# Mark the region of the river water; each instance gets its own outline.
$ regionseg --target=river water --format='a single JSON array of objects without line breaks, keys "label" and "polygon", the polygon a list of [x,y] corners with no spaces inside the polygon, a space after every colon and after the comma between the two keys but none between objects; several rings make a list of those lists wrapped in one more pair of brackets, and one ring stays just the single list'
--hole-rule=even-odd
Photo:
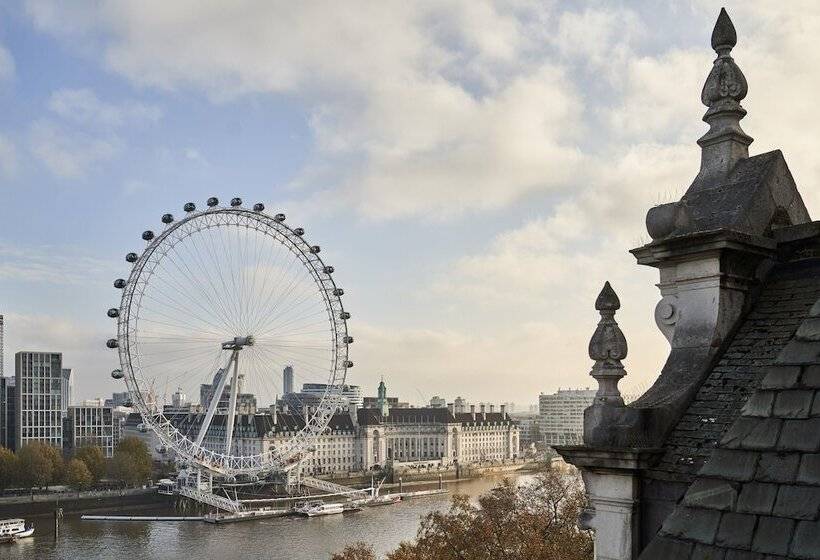
[{"label": "river water", "polygon": [[[379,554],[392,550],[402,541],[415,538],[421,516],[431,511],[445,509],[449,506],[450,494],[404,500],[396,505],[367,508],[363,511],[315,518],[287,517],[214,526],[200,521],[166,522],[82,521],[78,515],[66,515],[62,523],[59,539],[55,541],[52,521],[47,518],[35,518],[35,536],[11,544],[0,545],[0,559],[53,560],[81,560],[104,559],[118,560],[167,559],[327,560],[346,545],[361,540],[371,543]],[[501,478],[490,477],[457,482],[445,486],[452,492],[477,497],[497,484]],[[175,515],[173,511],[149,512],[135,510],[134,515]]]}]

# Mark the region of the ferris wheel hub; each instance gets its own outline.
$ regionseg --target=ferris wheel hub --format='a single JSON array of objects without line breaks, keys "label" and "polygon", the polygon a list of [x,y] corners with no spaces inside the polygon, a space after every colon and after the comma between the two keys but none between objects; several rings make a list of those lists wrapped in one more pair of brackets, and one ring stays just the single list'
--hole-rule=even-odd
[{"label": "ferris wheel hub", "polygon": [[255,341],[253,336],[247,335],[249,336],[235,337],[232,341],[223,342],[221,346],[223,350],[239,350],[246,346],[252,346]]}]

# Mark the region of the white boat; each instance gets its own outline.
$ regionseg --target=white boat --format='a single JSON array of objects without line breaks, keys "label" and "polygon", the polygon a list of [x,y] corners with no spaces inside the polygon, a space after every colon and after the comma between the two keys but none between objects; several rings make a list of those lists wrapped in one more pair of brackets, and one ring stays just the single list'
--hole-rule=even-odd
[{"label": "white boat", "polygon": [[389,495],[378,496],[374,498],[367,502],[367,505],[372,506],[389,505],[397,503],[402,499],[400,495]]},{"label": "white boat", "polygon": [[309,502],[300,508],[296,509],[297,512],[310,517],[320,516],[325,515],[340,514],[344,512],[344,504],[336,503]]},{"label": "white boat", "polygon": [[34,529],[32,525],[26,526],[24,519],[16,518],[10,519],[0,520],[0,542],[11,542],[19,538],[25,538],[33,535]]}]

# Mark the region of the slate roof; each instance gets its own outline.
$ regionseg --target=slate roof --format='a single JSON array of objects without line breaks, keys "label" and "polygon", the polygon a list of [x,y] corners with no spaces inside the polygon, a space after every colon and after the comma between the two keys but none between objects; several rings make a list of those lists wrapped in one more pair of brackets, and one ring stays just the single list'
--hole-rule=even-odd
[{"label": "slate roof", "polygon": [[758,387],[767,367],[773,363],[807,315],[811,306],[820,296],[820,261],[812,260],[780,265],[771,272],[753,307],[735,334],[730,344],[699,389],[686,411],[668,437],[664,445],[666,452],[656,467],[646,473],[649,477],[690,483],[711,453],[720,437],[739,416],[741,408],[748,398]]},{"label": "slate roof", "polygon": [[481,425],[506,423],[517,424],[508,414],[505,420],[503,413],[495,412],[486,412],[483,418],[481,413],[477,411],[474,421],[471,413],[461,413],[453,414],[446,408],[421,407],[419,408],[390,408],[387,416],[383,417],[379,409],[364,408],[358,410],[358,422],[363,425],[404,424],[429,423],[438,424],[456,423]]},{"label": "slate roof", "polygon": [[[774,361],[762,369],[765,373],[729,428],[722,436],[682,500],[664,523],[658,535],[641,554],[641,560],[661,558],[667,560],[724,559],[772,559],[781,558],[820,559],[820,302],[815,289],[810,289],[816,299]],[[818,265],[816,259],[802,265],[804,274],[817,273]],[[809,297],[798,282],[789,289],[798,298]],[[783,315],[793,311],[784,306]],[[770,339],[760,338],[761,344]]]}]

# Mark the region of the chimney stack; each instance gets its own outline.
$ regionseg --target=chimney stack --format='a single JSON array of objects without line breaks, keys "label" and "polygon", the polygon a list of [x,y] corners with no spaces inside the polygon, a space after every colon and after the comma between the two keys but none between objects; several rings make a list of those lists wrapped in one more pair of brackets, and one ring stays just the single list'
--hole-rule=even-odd
[{"label": "chimney stack", "polygon": [[500,407],[500,412],[503,420],[506,420],[506,406],[505,404],[501,404]]},{"label": "chimney stack", "polygon": [[480,410],[482,418],[482,420],[486,420],[486,418],[485,405],[483,404],[480,405]]},{"label": "chimney stack", "polygon": [[470,405],[470,413],[472,417],[472,420],[475,421],[476,419],[475,405]]},{"label": "chimney stack", "polygon": [[489,407],[489,412],[492,413],[494,412],[494,404],[490,404]]}]

